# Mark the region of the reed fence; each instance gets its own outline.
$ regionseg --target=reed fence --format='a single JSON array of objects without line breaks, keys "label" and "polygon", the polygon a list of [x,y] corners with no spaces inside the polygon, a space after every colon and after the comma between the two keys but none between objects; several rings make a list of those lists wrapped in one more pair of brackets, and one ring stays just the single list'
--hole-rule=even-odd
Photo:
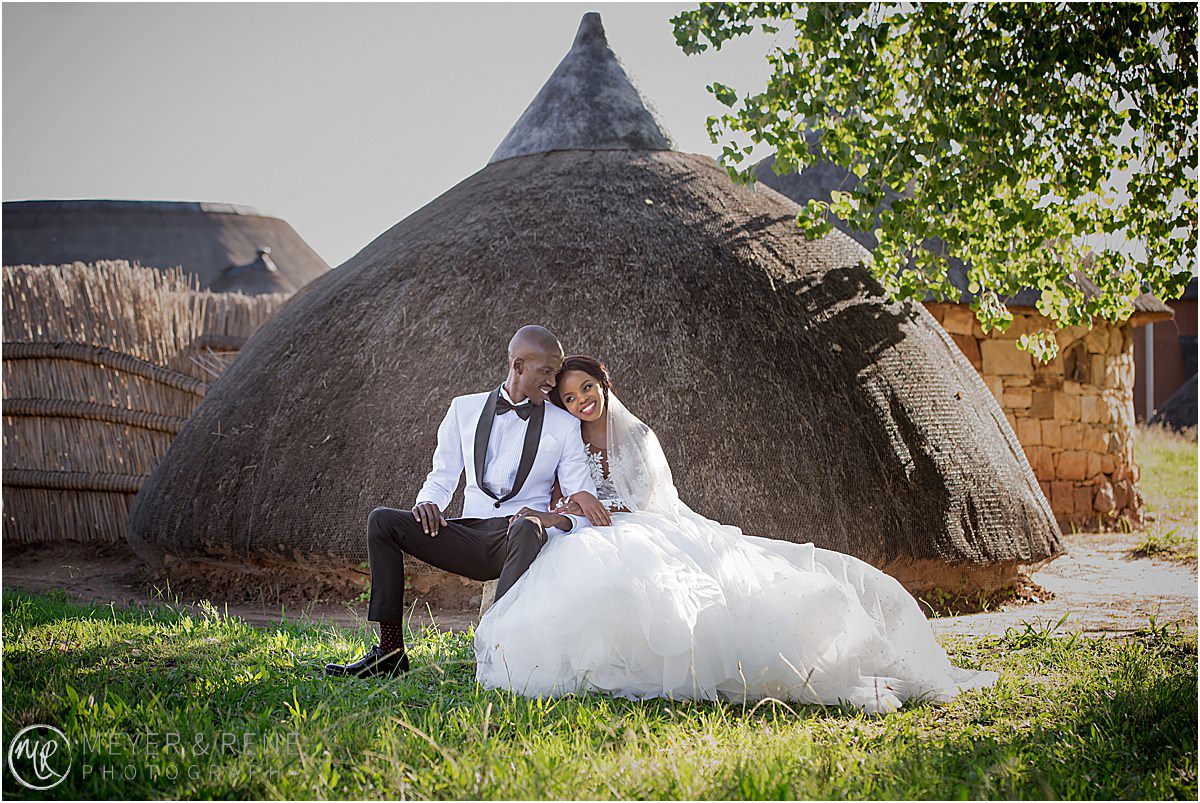
[{"label": "reed fence", "polygon": [[269,294],[250,296],[239,293],[220,293],[204,291],[195,294],[202,311],[202,333],[189,352],[190,361],[212,379],[219,375],[236,356],[239,350],[260,327],[269,320],[291,295],[285,294]]},{"label": "reed fence", "polygon": [[133,497],[205,394],[207,387],[236,355],[238,349],[287,299],[282,295],[255,296],[201,292],[181,269],[160,270],[117,261],[51,266],[4,266],[3,271],[3,539],[7,542],[124,542],[126,521]]}]

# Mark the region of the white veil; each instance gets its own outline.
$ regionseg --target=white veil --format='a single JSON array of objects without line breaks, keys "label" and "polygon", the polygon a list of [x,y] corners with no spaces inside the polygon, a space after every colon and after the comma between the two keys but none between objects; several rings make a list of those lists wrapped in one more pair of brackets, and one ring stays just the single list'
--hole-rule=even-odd
[{"label": "white veil", "polygon": [[678,517],[682,505],[673,481],[669,464],[654,431],[629,411],[611,390],[608,395],[607,443],[609,476],[618,495],[632,512],[649,512]]},{"label": "white veil", "polygon": [[618,495],[630,511],[660,514],[669,517],[679,525],[686,521],[704,530],[718,530],[730,535],[742,536],[740,528],[711,520],[692,510],[681,500],[673,480],[671,468],[655,432],[626,408],[611,390],[608,395],[607,445],[608,449],[608,474]]}]

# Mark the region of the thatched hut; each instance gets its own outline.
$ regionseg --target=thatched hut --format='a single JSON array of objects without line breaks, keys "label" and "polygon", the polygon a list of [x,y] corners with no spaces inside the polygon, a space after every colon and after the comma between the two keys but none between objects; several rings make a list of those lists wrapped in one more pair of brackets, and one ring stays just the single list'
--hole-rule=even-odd
[{"label": "thatched hut", "polygon": [[[217,203],[109,200],[34,200],[3,202],[3,257],[5,265],[53,265],[102,260],[122,260],[160,268],[182,267],[186,274],[196,277],[200,287],[249,294],[291,292],[330,270],[328,265],[285,220],[261,215],[251,207]],[[270,255],[264,265],[263,253]]]},{"label": "thatched hut", "polygon": [[452,395],[488,389],[503,380],[506,339],[522,324],[542,322],[559,335],[568,351],[597,354],[608,362],[623,399],[660,434],[683,495],[698,511],[756,534],[817,544],[862,556],[915,588],[990,588],[1061,552],[1060,532],[1012,429],[980,378],[949,337],[921,306],[888,302],[861,263],[866,251],[841,233],[811,243],[794,224],[795,205],[774,191],[736,188],[712,158],[677,152],[608,47],[598,15],[588,13],[567,56],[488,165],[379,236],[346,263],[303,288],[244,348],[183,429],[134,502],[129,535],[135,550],[154,563],[284,567],[317,572],[345,571],[365,560],[365,517],[377,505],[409,507],[429,467],[437,426]]},{"label": "thatched hut", "polygon": [[229,265],[209,288],[214,292],[239,292],[250,295],[280,293],[291,295],[297,288],[285,277],[271,257],[271,248],[261,246],[257,251],[254,259],[248,263],[240,265]]},{"label": "thatched hut", "polygon": [[[1171,320],[1171,309],[1149,294],[1137,298],[1133,315],[1119,325],[1098,319],[1091,328],[1073,326],[1056,332],[1060,355],[1042,365],[1016,346],[1019,336],[1051,326],[1035,307],[1041,291],[1025,288],[1006,301],[1015,319],[1007,330],[984,333],[972,310],[967,267],[959,258],[948,259],[948,278],[959,294],[957,299],[944,301],[928,300],[925,304],[983,378],[1016,433],[1061,526],[1110,527],[1119,519],[1138,526],[1144,518],[1144,500],[1136,485],[1140,475],[1133,456],[1135,328]],[[771,156],[755,166],[758,181],[803,205],[810,200],[830,201],[832,192],[852,190],[858,179],[849,170],[822,160],[798,173],[776,175]],[[872,231],[853,229],[833,215],[834,226],[870,250],[878,244]],[[1085,296],[1095,295],[1099,290],[1082,269],[1075,278]],[[883,203],[890,204],[900,196],[888,190]],[[925,245],[938,251],[942,246],[935,240]]]},{"label": "thatched hut", "polygon": [[1185,431],[1189,429],[1195,429],[1197,425],[1197,375],[1193,374],[1178,390],[1161,405],[1150,423],[1160,424],[1176,431]]}]

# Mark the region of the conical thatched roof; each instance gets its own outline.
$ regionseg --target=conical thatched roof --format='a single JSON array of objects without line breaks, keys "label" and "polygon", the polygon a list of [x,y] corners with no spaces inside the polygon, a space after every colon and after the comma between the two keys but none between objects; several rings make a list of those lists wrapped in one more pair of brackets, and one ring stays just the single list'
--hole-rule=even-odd
[{"label": "conical thatched roof", "polygon": [[490,163],[513,157],[558,150],[670,150],[674,147],[671,138],[608,44],[599,14],[591,12],[584,15],[571,49],[491,157]]},{"label": "conical thatched roof", "polygon": [[[212,288],[220,280],[224,291],[239,290],[248,294],[290,292],[329,271],[329,266],[284,220],[263,216],[250,207],[221,204],[186,202],[94,200],[36,201],[3,202],[3,264],[62,264],[117,259],[159,268],[179,267],[198,278],[201,288]],[[227,268],[254,262],[262,248],[269,249],[280,279],[292,290],[256,289],[265,283],[251,271],[244,283],[228,280]]]},{"label": "conical thatched roof", "polygon": [[365,558],[365,517],[377,505],[409,507],[429,468],[437,426],[452,396],[492,388],[503,379],[507,338],[521,325],[542,322],[560,336],[568,352],[594,353],[609,363],[622,399],[660,435],[682,494],[698,511],[756,534],[817,543],[871,560],[916,584],[947,579],[946,567],[1007,567],[1043,560],[1060,552],[1060,533],[1017,440],[993,398],[959,350],[921,306],[886,302],[860,262],[866,251],[840,233],[809,243],[793,222],[796,206],[771,190],[737,188],[709,157],[658,150],[555,150],[493,162],[378,237],[347,263],[305,287],[250,341],[212,389],[139,495],[131,515],[130,541],[145,556],[288,562],[315,567],[355,566]]},{"label": "conical thatched roof", "polygon": [[[755,166],[756,180],[800,204],[813,200],[829,202],[834,191],[849,192],[858,184],[858,178],[849,170],[826,160],[819,160],[799,173],[775,174],[774,169],[775,158],[771,156],[764,159]],[[1143,294],[1135,300],[1132,322],[1136,325],[1172,318],[1172,312],[1168,306],[1152,295]],[[955,256],[949,256],[947,260],[947,273],[950,283],[960,294],[957,302],[965,304],[970,303],[976,295],[970,292],[966,264]],[[830,215],[830,223],[865,247],[872,250],[878,245],[873,231],[854,229],[835,215]],[[1033,288],[1024,288],[1005,301],[1009,307],[1035,310],[1041,291]],[[1074,276],[1085,297],[1091,298],[1099,295],[1099,288],[1084,272],[1080,271]],[[886,208],[900,198],[900,194],[886,187],[881,208]],[[922,244],[935,253],[943,251],[945,246],[940,239],[930,238]],[[807,138],[811,142],[815,135],[810,133]]]}]

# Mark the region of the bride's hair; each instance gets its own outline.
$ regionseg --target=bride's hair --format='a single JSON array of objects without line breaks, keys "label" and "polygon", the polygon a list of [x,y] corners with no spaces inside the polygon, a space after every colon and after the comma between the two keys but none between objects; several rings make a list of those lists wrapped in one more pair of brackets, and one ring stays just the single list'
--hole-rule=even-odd
[{"label": "bride's hair", "polygon": [[550,401],[561,408],[566,409],[565,405],[562,401],[558,388],[558,382],[567,371],[582,371],[595,378],[601,387],[605,402],[607,405],[609,393],[612,387],[610,376],[604,364],[593,357],[585,355],[570,355],[565,358],[556,376],[554,389],[549,394]]}]

